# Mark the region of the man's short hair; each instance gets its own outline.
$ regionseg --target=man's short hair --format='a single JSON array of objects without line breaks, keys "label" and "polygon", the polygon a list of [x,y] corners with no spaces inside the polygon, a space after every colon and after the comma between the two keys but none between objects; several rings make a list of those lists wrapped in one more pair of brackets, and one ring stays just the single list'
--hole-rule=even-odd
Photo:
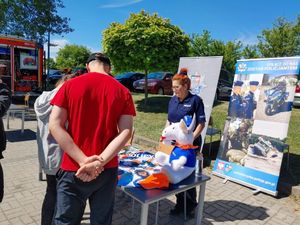
[{"label": "man's short hair", "polygon": [[86,62],[88,64],[92,61],[96,60],[101,62],[107,65],[111,66],[111,64],[110,60],[105,54],[98,52],[96,53],[92,53],[88,58]]}]

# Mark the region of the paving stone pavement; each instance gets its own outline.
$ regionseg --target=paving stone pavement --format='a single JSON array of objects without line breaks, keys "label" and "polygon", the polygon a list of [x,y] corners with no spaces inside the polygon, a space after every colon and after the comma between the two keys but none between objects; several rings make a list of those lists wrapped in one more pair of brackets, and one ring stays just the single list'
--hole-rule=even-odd
[{"label": "paving stone pavement", "polygon": [[[20,131],[21,120],[17,118],[10,120],[10,130],[7,131],[8,142],[7,149],[4,153],[5,159],[1,160],[4,172],[5,180],[5,195],[3,201],[0,205],[0,225],[26,225],[40,224],[40,214],[43,197],[45,192],[46,182],[38,180],[38,170],[37,149],[35,137],[36,127],[36,122],[33,117],[25,122],[25,131],[22,135]],[[243,225],[252,224],[259,224],[278,225],[283,224],[300,225],[300,206],[293,201],[290,197],[275,197],[261,193],[253,196],[253,190],[238,184],[231,182],[223,183],[221,178],[211,175],[211,180],[207,182],[205,195],[204,216],[202,223],[206,225],[215,224],[239,224]],[[133,211],[131,198],[127,196],[121,191],[117,190],[113,219],[113,225],[138,225],[140,217],[140,204],[136,203]],[[169,215],[169,211],[174,205],[175,197],[174,196],[160,202],[158,225],[191,225],[196,223],[194,219],[183,220],[183,216],[179,217]],[[149,210],[148,224],[155,224],[155,220],[156,204],[151,204]],[[89,225],[89,209],[87,208],[81,224]],[[208,171],[204,170],[206,174],[210,175]]]}]

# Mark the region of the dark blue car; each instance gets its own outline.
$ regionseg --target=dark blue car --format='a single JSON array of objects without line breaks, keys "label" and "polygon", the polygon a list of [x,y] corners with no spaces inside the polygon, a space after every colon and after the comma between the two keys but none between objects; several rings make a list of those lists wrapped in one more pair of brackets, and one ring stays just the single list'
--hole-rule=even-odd
[{"label": "dark blue car", "polygon": [[133,82],[140,79],[143,79],[145,75],[143,73],[135,72],[127,72],[125,73],[119,74],[114,77],[117,79],[117,80],[131,91],[133,91]]},{"label": "dark blue car", "polygon": [[59,70],[50,69],[49,72],[48,74],[47,72],[47,80],[51,81],[52,80],[56,80],[56,81],[62,77],[63,75],[64,77],[64,73],[63,73]]},{"label": "dark blue car", "polygon": [[56,82],[63,76],[65,75],[64,73],[59,70],[51,69],[49,70],[49,74],[47,73],[45,74],[46,82],[45,81],[46,86],[46,90],[51,90],[56,87],[55,86]]}]

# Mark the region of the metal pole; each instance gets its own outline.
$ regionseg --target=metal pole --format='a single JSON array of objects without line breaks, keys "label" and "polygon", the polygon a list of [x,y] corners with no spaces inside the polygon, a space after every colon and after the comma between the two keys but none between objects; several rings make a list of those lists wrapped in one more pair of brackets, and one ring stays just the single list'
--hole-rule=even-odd
[{"label": "metal pole", "polygon": [[47,77],[49,77],[49,71],[50,67],[49,69],[50,63],[50,29],[48,32],[48,45],[47,60]]}]

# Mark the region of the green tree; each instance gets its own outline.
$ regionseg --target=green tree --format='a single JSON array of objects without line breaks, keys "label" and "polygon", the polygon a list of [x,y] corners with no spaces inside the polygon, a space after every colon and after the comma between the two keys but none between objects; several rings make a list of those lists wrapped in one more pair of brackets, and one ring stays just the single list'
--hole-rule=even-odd
[{"label": "green tree", "polygon": [[45,62],[46,65],[50,65],[49,66],[48,68],[55,69],[57,69],[57,67],[56,63],[53,58],[49,58],[51,59],[46,59]]},{"label": "green tree", "polygon": [[235,72],[235,65],[237,60],[241,58],[242,47],[242,43],[239,41],[234,41],[236,42],[230,41],[225,44],[225,48],[223,58],[223,68],[233,73]]},{"label": "green tree", "polygon": [[235,65],[237,58],[238,60],[241,56],[241,52],[242,44],[240,41],[230,41],[225,44],[225,43],[219,40],[216,40],[212,38],[210,32],[206,30],[205,29],[201,35],[195,34],[193,34],[191,38],[190,53],[191,56],[223,56],[223,59],[222,68],[229,71],[233,73],[235,69]]},{"label": "green tree", "polygon": [[77,67],[85,67],[85,64],[88,57],[91,53],[90,50],[83,46],[75,45],[66,45],[58,51],[56,59],[56,63],[58,68],[61,69]]},{"label": "green tree", "polygon": [[[148,72],[161,70],[166,71],[176,71],[178,66],[179,57],[188,56],[188,51],[189,37],[178,27],[171,24],[169,20],[158,16],[156,13],[152,15],[144,11],[142,11],[136,14],[131,14],[130,16],[124,24],[116,23],[112,23],[109,28],[103,31],[103,39],[102,44],[104,52],[111,58],[115,70],[123,72],[128,71],[143,71],[147,75]],[[147,76],[145,78],[145,86],[147,86]],[[145,90],[145,96],[147,99],[147,87]]]},{"label": "green tree", "polygon": [[258,36],[259,41],[258,48],[263,57],[275,57],[294,56],[300,54],[300,15],[299,15],[295,24],[292,23],[281,17],[277,19],[273,25],[273,29],[267,29],[263,30],[261,35]]},{"label": "green tree", "polygon": [[213,50],[212,47],[214,41],[211,37],[210,32],[206,30],[205,29],[201,35],[195,34],[193,34],[191,38],[190,53],[193,56],[209,56],[215,53],[212,53]]},{"label": "green tree", "polygon": [[67,17],[63,17],[59,16],[57,10],[64,7],[62,0],[45,0],[41,1],[37,0],[0,0],[0,27],[1,33],[5,33],[11,35],[17,35],[26,38],[34,40],[38,40],[44,43],[47,38],[48,33],[53,34],[61,34],[70,32],[74,31],[68,25],[69,20]]},{"label": "green tree", "polygon": [[259,55],[258,50],[256,45],[247,45],[242,51],[242,55],[245,59],[258,58],[261,56]]}]

